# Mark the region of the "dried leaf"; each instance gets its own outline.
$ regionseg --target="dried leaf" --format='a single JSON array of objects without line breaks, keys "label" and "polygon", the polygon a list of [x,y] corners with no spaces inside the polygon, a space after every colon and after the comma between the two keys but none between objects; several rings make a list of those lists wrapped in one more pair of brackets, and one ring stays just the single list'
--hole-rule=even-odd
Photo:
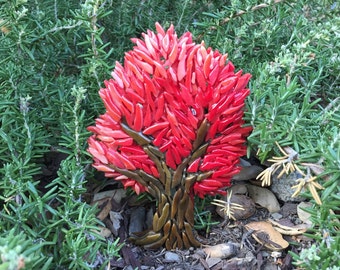
[{"label": "dried leaf", "polygon": [[116,236],[118,235],[118,231],[120,227],[120,220],[124,219],[123,218],[121,214],[122,213],[111,211],[110,212],[110,219],[112,223],[112,227],[114,235]]},{"label": "dried leaf", "polygon": [[98,219],[100,220],[104,220],[108,215],[111,210],[112,206],[111,201],[111,199],[105,199],[104,203],[102,204],[103,206],[100,211],[98,215],[97,216]]},{"label": "dried leaf", "polygon": [[238,181],[254,179],[264,170],[260,167],[255,165],[250,165],[252,166],[248,166],[242,167],[241,171],[237,174],[232,177],[233,180]]},{"label": "dried leaf", "polygon": [[297,214],[300,220],[307,224],[312,224],[312,221],[310,220],[311,214],[303,210],[302,208],[307,208],[312,206],[312,203],[308,202],[302,202],[298,204],[297,209]]},{"label": "dried leaf", "polygon": [[268,211],[272,213],[277,212],[280,210],[280,206],[278,201],[275,195],[269,190],[265,188],[252,185],[246,185],[248,190],[249,196],[253,199],[255,203],[260,205],[263,207],[268,209]]},{"label": "dried leaf", "polygon": [[239,195],[238,194],[244,195],[248,193],[246,185],[240,184],[235,184],[227,190],[229,191],[227,192],[231,192],[235,195]]},{"label": "dried leaf", "polygon": [[100,231],[99,232],[100,235],[105,238],[110,237],[112,233],[111,232],[108,228],[104,227],[99,227]]},{"label": "dried leaf", "polygon": [[273,225],[274,229],[281,233],[281,234],[288,235],[299,235],[307,231],[307,230],[310,226],[306,224],[302,224],[294,225],[290,226],[281,224],[280,223],[273,220],[269,219],[270,223]]},{"label": "dried leaf", "polygon": [[318,164],[312,163],[302,163],[300,164],[306,167],[309,167],[315,175],[318,175],[324,172],[324,167]]},{"label": "dried leaf", "polygon": [[101,192],[95,194],[92,201],[95,203],[100,201],[104,199],[111,198],[116,202],[119,203],[122,199],[122,198],[126,197],[126,190],[124,189],[116,189],[112,190],[109,190]]},{"label": "dried leaf", "polygon": [[281,234],[276,230],[273,227],[269,222],[261,221],[257,222],[252,222],[245,225],[245,229],[255,231],[251,234],[255,240],[269,249],[275,251],[279,251],[284,249],[288,247],[289,243],[285,240],[283,239]]}]

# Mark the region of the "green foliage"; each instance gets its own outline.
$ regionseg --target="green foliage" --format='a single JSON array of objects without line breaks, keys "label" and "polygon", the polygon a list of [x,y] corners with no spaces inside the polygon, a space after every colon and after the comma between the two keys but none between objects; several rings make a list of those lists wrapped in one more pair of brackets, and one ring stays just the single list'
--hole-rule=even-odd
[{"label": "green foliage", "polygon": [[[24,260],[27,269],[85,269],[105,267],[105,262],[113,256],[118,256],[118,240],[109,241],[97,235],[100,223],[96,218],[96,208],[87,204],[83,199],[87,181],[92,180],[91,159],[86,152],[88,133],[85,128],[93,124],[93,119],[105,111],[97,93],[104,79],[108,79],[116,60],[121,61],[125,51],[132,49],[130,39],[153,27],[156,20],[166,27],[173,23],[179,33],[189,30],[193,32],[197,42],[205,41],[208,45],[228,53],[235,66],[253,75],[250,85],[252,93],[247,102],[246,121],[255,128],[249,139],[249,152],[256,152],[262,161],[277,153],[276,141],[282,146],[290,146],[299,152],[299,162],[320,163],[325,170],[318,177],[325,189],[320,193],[323,204],[308,210],[312,214],[314,226],[310,234],[315,240],[314,248],[293,255],[298,267],[329,269],[339,261],[339,229],[337,224],[339,207],[340,135],[339,62],[339,18],[336,13],[340,4],[330,0],[320,1],[233,1],[190,1],[130,0],[126,1],[98,0],[34,0],[0,0],[0,246],[1,254],[0,269],[17,269],[19,261]],[[61,164],[56,175],[49,178],[48,184],[42,182],[46,154],[51,152],[64,153],[66,158]],[[197,224],[209,229],[211,218],[202,208],[197,208]],[[304,196],[311,197],[307,191]]]},{"label": "green foliage", "polygon": [[[309,230],[306,234],[310,238],[315,239],[316,243],[309,248],[303,250],[299,255],[291,253],[295,260],[295,265],[305,268],[314,269],[339,269],[340,265],[340,251],[339,253],[340,237],[339,223],[340,217],[340,187],[339,183],[340,173],[340,144],[338,139],[333,148],[325,149],[325,157],[330,158],[328,165],[329,164],[333,164],[328,167],[327,166],[328,178],[324,185],[325,189],[321,192],[322,205],[316,205],[312,208],[304,209],[311,214],[311,220],[313,223],[313,228]],[[338,132],[336,136],[340,136]]]},{"label": "green foliage", "polygon": [[0,242],[0,270],[12,270],[21,269],[25,267],[28,269],[34,269],[39,268],[44,270],[48,268],[51,263],[52,257],[47,260],[41,254],[42,247],[45,245],[52,244],[47,242],[41,243],[36,243],[32,246],[31,240],[26,239],[26,237],[23,233],[15,234],[15,230],[11,229],[6,235],[1,235]]},{"label": "green foliage", "polygon": [[254,126],[254,131],[249,138],[250,148],[259,150],[258,155],[263,162],[275,149],[275,140],[281,145],[290,145],[301,154],[315,148],[324,132],[324,128],[327,121],[327,131],[331,126],[335,127],[339,124],[332,118],[324,122],[324,109],[329,104],[333,104],[331,111],[335,113],[339,108],[338,92],[339,88],[339,27],[339,18],[335,16],[336,4],[331,1],[324,1],[322,6],[316,1],[301,1],[290,3],[283,1],[268,1],[268,4],[261,4],[256,0],[241,2],[232,0],[230,5],[215,13],[207,13],[207,19],[197,24],[198,32],[210,46],[220,48],[227,52],[236,67],[240,67],[253,75],[250,85],[252,94],[248,101],[247,120]]},{"label": "green foliage", "polygon": [[[1,115],[0,128],[0,204],[2,209],[0,213],[0,223],[1,237],[5,237],[11,245],[5,246],[3,251],[9,256],[4,263],[16,269],[15,263],[22,257],[28,269],[43,267],[53,269],[87,269],[103,267],[111,257],[118,256],[119,247],[117,238],[114,242],[102,238],[99,234],[100,223],[96,218],[97,209],[85,203],[83,198],[87,177],[91,176],[89,169],[90,161],[86,151],[88,134],[86,128],[101,108],[97,92],[100,84],[111,68],[106,64],[111,52],[106,50],[100,39],[102,31],[95,20],[108,15],[101,3],[90,1],[80,4],[76,1],[5,1],[1,1],[0,6],[1,31],[0,42],[0,60],[2,67],[0,71],[0,111]],[[66,153],[66,159],[61,164],[56,178],[49,179],[50,183],[46,185],[42,171],[45,156],[52,151]],[[34,253],[29,250],[38,251]]]},{"label": "green foliage", "polygon": [[213,197],[207,197],[202,199],[197,197],[196,199],[195,197],[195,226],[194,226],[196,230],[204,231],[207,236],[210,232],[212,225],[216,225],[220,222],[214,220],[212,216],[212,212],[208,209],[205,207],[210,206],[212,201],[213,201]]}]

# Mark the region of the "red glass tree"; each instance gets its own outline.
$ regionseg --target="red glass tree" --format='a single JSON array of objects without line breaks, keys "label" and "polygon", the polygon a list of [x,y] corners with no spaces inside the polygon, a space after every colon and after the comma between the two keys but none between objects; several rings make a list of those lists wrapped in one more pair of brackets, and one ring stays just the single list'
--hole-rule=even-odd
[{"label": "red glass tree", "polygon": [[187,32],[178,39],[173,26],[166,31],[156,22],[156,32],[149,31],[142,35],[143,39],[131,39],[137,45],[125,55],[124,66],[117,62],[111,79],[105,82],[105,88],[100,89],[99,93],[106,107],[106,112],[97,119],[95,125],[88,128],[93,134],[89,139],[89,151],[94,159],[94,167],[104,172],[106,176],[122,182],[125,187],[132,187],[137,193],[148,192],[158,201],[158,206],[153,218],[153,228],[143,235],[133,238],[135,243],[150,248],[158,248],[164,245],[167,249],[180,248],[187,248],[200,245],[193,235],[194,217],[194,195],[203,196],[224,193],[223,188],[230,186],[232,176],[239,172],[239,157],[246,153],[245,140],[252,127],[244,127],[243,114],[244,101],[250,92],[246,87],[251,75],[247,74],[242,75],[242,71],[234,72],[234,66],[224,55],[205,47],[204,43],[198,44],[193,43],[191,33]]}]

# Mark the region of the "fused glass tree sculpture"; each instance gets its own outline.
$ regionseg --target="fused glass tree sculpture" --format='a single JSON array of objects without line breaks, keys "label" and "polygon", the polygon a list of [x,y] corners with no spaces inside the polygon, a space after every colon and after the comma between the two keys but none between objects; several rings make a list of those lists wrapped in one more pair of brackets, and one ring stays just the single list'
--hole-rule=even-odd
[{"label": "fused glass tree sculpture", "polygon": [[246,87],[251,75],[247,74],[242,75],[242,71],[235,72],[235,68],[225,55],[206,47],[204,43],[194,44],[190,31],[178,38],[172,26],[166,31],[156,22],[156,32],[149,31],[140,39],[134,38],[135,47],[125,54],[124,65],[117,62],[111,79],[105,82],[105,87],[99,92],[107,111],[97,119],[95,125],[88,128],[93,134],[89,139],[89,151],[94,159],[94,167],[121,182],[126,187],[132,187],[137,193],[148,192],[157,200],[157,209],[154,214],[152,229],[144,234],[134,238],[134,242],[147,248],[158,248],[164,245],[167,249],[180,248],[187,248],[200,245],[193,235],[194,217],[194,195],[201,197],[224,192],[223,188],[230,186],[232,176],[239,172],[239,158],[246,153],[245,141],[252,127],[244,127],[243,115],[244,102],[250,91]]}]

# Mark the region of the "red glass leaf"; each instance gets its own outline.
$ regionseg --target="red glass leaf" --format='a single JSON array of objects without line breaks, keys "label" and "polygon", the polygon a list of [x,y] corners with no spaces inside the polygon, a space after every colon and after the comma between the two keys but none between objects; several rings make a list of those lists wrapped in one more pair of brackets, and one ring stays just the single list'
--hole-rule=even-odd
[{"label": "red glass leaf", "polygon": [[204,74],[206,78],[209,78],[211,67],[212,57],[212,53],[209,53],[206,58],[204,62],[203,69]]},{"label": "red glass leaf", "polygon": [[141,155],[145,154],[144,150],[139,146],[135,146],[136,145],[132,146],[124,146],[120,147],[120,151],[125,153],[128,154],[137,155]]},{"label": "red glass leaf", "polygon": [[156,135],[156,131],[154,134],[153,132],[154,139],[153,144],[158,147],[166,140],[164,139],[165,135],[169,130],[169,128],[165,128],[162,130]]},{"label": "red glass leaf", "polygon": [[201,158],[198,158],[192,162],[189,166],[187,170],[187,171],[192,173],[197,172],[201,161]]},{"label": "red glass leaf", "polygon": [[[138,79],[142,81],[143,80],[143,76],[141,72],[137,66],[133,63],[132,62],[127,60],[129,58],[126,58],[125,64],[125,68],[126,67],[128,71],[132,71],[132,72]],[[133,60],[132,58],[131,60]],[[127,54],[126,55],[127,57]]]},{"label": "red glass leaf", "polygon": [[165,143],[159,147],[159,150],[162,152],[164,152],[168,150],[172,143],[172,140],[165,140]]},{"label": "red glass leaf", "polygon": [[170,63],[172,64],[175,63],[178,52],[177,42],[178,41],[174,40],[172,46],[171,44],[172,48],[172,49],[170,53],[168,58]]},{"label": "red glass leaf", "polygon": [[[144,78],[145,87],[146,93],[152,93],[156,98],[159,94],[159,89],[157,89],[153,81],[150,77],[151,76],[145,75]],[[152,99],[153,101],[153,98]]]},{"label": "red glass leaf", "polygon": [[168,54],[169,52],[170,47],[169,36],[167,35],[163,35],[164,37],[162,40],[162,47],[165,53]]},{"label": "red glass leaf", "polygon": [[215,179],[207,178],[208,179],[204,179],[198,183],[202,184],[201,185],[201,186],[205,186],[219,188],[223,187],[225,185],[222,182]]},{"label": "red glass leaf", "polygon": [[147,63],[151,66],[153,65],[154,60],[144,51],[137,47],[135,47],[134,50],[135,55],[139,57],[139,58]]},{"label": "red glass leaf", "polygon": [[203,93],[206,89],[207,85],[207,81],[204,75],[202,68],[200,66],[196,66],[195,72],[196,76],[196,79],[200,88]]},{"label": "red glass leaf", "polygon": [[173,146],[171,146],[169,150],[168,148],[168,153],[170,150],[172,157],[173,155],[174,160],[177,165],[181,163],[181,159],[182,160],[177,148]]},{"label": "red glass leaf", "polygon": [[106,156],[108,160],[109,163],[119,168],[125,169],[124,163],[121,161],[119,157],[118,158],[119,153],[110,149],[108,149],[107,153],[106,151]]},{"label": "red glass leaf", "polygon": [[135,103],[141,103],[141,104],[145,103],[145,99],[140,96],[134,91],[130,88],[127,88],[126,91],[126,93],[130,100],[131,100]]},{"label": "red glass leaf", "polygon": [[162,130],[168,127],[169,126],[169,122],[159,122],[161,123],[156,123],[150,126],[143,130],[143,133],[146,135],[152,135],[157,131]]},{"label": "red glass leaf", "polygon": [[186,122],[183,123],[185,124],[178,124],[180,125],[180,129],[183,131],[184,137],[185,137],[193,141],[196,139],[196,134],[192,128],[188,127]]},{"label": "red glass leaf", "polygon": [[106,149],[105,149],[103,144],[101,144],[94,139],[94,136],[91,136],[88,140],[90,146],[88,149],[88,150],[94,158],[98,159],[101,163],[106,164],[108,164],[108,160],[106,156]]},{"label": "red glass leaf", "polygon": [[176,165],[174,158],[170,151],[167,151],[165,155],[166,160],[166,164],[171,168],[175,170],[177,166]]},{"label": "red glass leaf", "polygon": [[141,130],[143,126],[143,106],[139,104],[136,104],[135,109],[135,115],[134,124],[133,126],[135,131],[141,131]]},{"label": "red glass leaf", "polygon": [[178,64],[177,73],[177,77],[178,81],[181,81],[186,75],[186,60],[184,57]]},{"label": "red glass leaf", "polygon": [[153,114],[151,113],[151,109],[149,105],[145,105],[146,107],[146,111],[144,117],[144,127],[148,127],[156,120],[153,118]]},{"label": "red glass leaf", "polygon": [[176,117],[174,113],[170,110],[168,109],[170,108],[166,107],[166,111],[167,117],[168,120],[171,125],[178,126],[177,118]]},{"label": "red glass leaf", "polygon": [[203,162],[200,167],[200,170],[205,171],[213,170],[218,168],[219,167],[224,165],[224,163],[220,163],[220,162],[215,161],[213,162]]},{"label": "red glass leaf", "polygon": [[145,99],[145,91],[143,81],[139,80],[135,79],[137,78],[132,78],[131,81],[131,89],[137,93],[141,98]]},{"label": "red glass leaf", "polygon": [[156,53],[155,48],[152,43],[152,41],[149,36],[144,34],[145,35],[143,35],[146,47],[151,56],[155,59],[157,58],[157,54]]}]

